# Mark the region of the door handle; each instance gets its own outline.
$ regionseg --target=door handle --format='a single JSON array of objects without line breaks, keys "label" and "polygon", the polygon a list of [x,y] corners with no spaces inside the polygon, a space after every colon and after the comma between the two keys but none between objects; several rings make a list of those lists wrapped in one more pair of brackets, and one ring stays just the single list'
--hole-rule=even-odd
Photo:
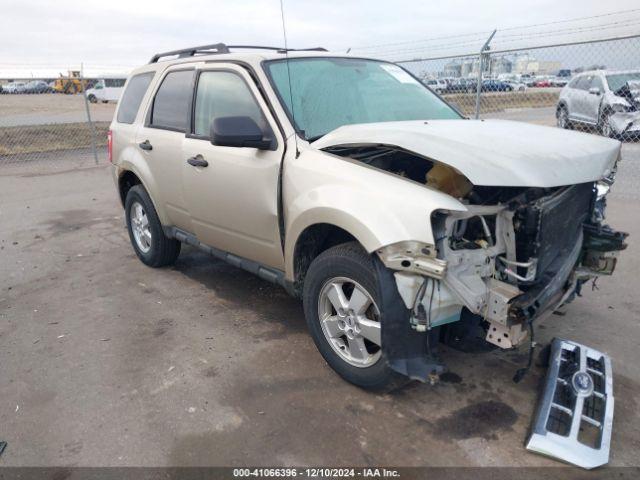
[{"label": "door handle", "polygon": [[152,146],[149,141],[150,140],[146,140],[143,142],[139,143],[139,147],[143,150],[147,151],[151,151],[153,147]]},{"label": "door handle", "polygon": [[195,167],[203,167],[203,168],[208,166],[208,162],[200,155],[195,155],[197,156],[192,157],[187,160],[188,161],[186,162]]}]

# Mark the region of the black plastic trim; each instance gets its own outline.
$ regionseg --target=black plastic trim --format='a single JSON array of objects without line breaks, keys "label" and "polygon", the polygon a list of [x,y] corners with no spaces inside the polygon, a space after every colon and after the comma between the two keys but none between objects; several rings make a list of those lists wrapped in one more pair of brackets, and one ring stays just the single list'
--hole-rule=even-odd
[{"label": "black plastic trim", "polygon": [[290,295],[295,296],[295,292],[292,283],[286,280],[284,272],[262,264],[220,249],[201,243],[196,236],[175,227],[163,227],[166,236],[177,240],[192,246],[200,250],[232,265],[254,274],[266,281],[282,286]]},{"label": "black plastic trim", "polygon": [[327,50],[322,47],[317,47],[298,49],[288,49],[280,47],[249,45],[227,45],[223,43],[212,44],[175,50],[156,54],[150,59],[149,64],[156,63],[162,58],[169,56],[178,56],[178,58],[193,57],[197,55],[206,55],[225,54],[230,53],[230,49],[245,49],[270,50],[282,53],[290,51],[317,51],[326,52]]},{"label": "black plastic trim", "polygon": [[410,313],[399,294],[393,271],[385,267],[377,255],[372,255],[378,279],[381,316],[380,322],[382,326],[382,348],[390,367],[395,371],[410,378],[424,382],[429,382],[432,376],[441,374],[447,369],[440,361],[437,354],[438,339],[440,332],[439,326],[426,332],[418,332],[412,328],[410,320]]}]

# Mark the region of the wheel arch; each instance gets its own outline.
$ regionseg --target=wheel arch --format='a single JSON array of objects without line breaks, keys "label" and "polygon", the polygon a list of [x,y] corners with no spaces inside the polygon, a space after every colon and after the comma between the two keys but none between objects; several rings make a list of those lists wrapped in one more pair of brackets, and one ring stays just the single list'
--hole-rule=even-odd
[{"label": "wheel arch", "polygon": [[560,100],[557,105],[556,108],[556,117],[558,116],[561,109],[566,109],[568,114],[569,109],[566,101],[564,100]]},{"label": "wheel arch", "polygon": [[169,221],[163,209],[157,200],[156,185],[151,176],[147,166],[143,163],[143,169],[139,169],[134,163],[125,162],[118,166],[118,175],[117,173],[119,197],[123,206],[124,206],[127,194],[131,187],[138,184],[143,186],[150,197],[159,218],[163,225],[169,225]]},{"label": "wheel arch", "polygon": [[285,274],[288,281],[292,283],[297,294],[301,292],[305,276],[312,261],[324,251],[338,244],[354,241],[358,242],[366,252],[372,252],[380,246],[379,240],[367,227],[356,219],[334,219],[320,220],[300,226],[293,231],[289,231],[285,245]]}]

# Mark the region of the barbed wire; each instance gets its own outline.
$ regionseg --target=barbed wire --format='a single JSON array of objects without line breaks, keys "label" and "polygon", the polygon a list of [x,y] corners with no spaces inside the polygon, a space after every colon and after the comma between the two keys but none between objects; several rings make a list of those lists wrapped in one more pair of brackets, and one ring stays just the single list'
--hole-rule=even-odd
[{"label": "barbed wire", "polygon": [[[597,25],[574,27],[566,29],[541,31],[530,33],[506,34],[502,33],[518,30],[525,30],[538,27],[578,22],[640,12],[640,8],[636,8],[595,15],[555,21],[511,27],[498,29],[498,37],[503,38],[521,37],[524,41],[530,36],[562,35],[564,31],[568,34],[574,34],[591,31],[598,31],[616,27],[635,26],[635,23],[629,24],[627,22],[639,20],[637,18]],[[471,45],[479,42],[483,42],[491,31],[485,31],[453,35],[437,36],[427,38],[382,44],[351,47],[351,51],[377,50],[376,54],[391,55],[398,53],[414,52],[427,48],[432,49],[432,45],[426,45],[409,49],[395,50],[390,50],[386,47],[398,47],[405,45],[427,44],[433,41],[468,38],[475,37],[474,41],[465,40],[464,46]],[[453,47],[462,43],[448,44]],[[496,43],[500,38],[496,38]]]}]

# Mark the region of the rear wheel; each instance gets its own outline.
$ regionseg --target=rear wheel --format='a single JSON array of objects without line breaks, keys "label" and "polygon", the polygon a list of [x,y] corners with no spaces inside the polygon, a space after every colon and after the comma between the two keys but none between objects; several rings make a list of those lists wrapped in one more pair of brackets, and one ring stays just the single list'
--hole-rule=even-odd
[{"label": "rear wheel", "polygon": [[407,380],[390,368],[382,350],[381,331],[381,304],[378,295],[378,278],[371,258],[356,241],[332,247],[321,254],[311,263],[305,278],[303,297],[305,316],[309,330],[318,349],[329,365],[346,380],[360,387],[379,390],[398,386]]},{"label": "rear wheel", "polygon": [[93,94],[89,94],[91,95],[88,95],[88,99],[90,103],[97,103],[97,99]]},{"label": "rear wheel", "polygon": [[168,238],[165,234],[153,204],[146,190],[140,185],[135,185],[128,191],[125,202],[125,216],[130,239],[135,252],[142,262],[151,267],[159,267],[173,264],[179,255],[181,244],[178,240]]}]

